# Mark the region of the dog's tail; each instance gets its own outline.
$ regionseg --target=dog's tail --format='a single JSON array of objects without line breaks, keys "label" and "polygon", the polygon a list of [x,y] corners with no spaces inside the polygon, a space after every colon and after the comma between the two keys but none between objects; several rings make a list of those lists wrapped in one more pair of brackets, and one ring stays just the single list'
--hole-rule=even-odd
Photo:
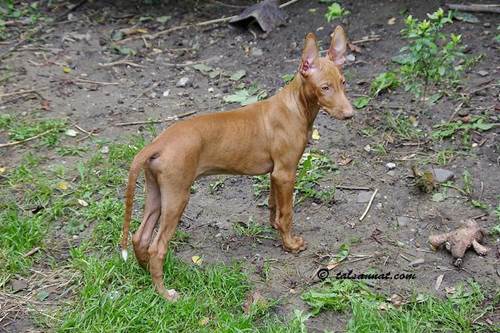
[{"label": "dog's tail", "polygon": [[128,257],[128,238],[129,230],[132,214],[134,195],[136,184],[137,179],[140,173],[143,168],[146,161],[155,154],[157,154],[157,148],[150,145],[139,152],[134,158],[130,167],[128,178],[128,182],[126,190],[125,199],[125,211],[123,227],[122,231],[121,248],[121,254],[124,261],[126,261]]}]

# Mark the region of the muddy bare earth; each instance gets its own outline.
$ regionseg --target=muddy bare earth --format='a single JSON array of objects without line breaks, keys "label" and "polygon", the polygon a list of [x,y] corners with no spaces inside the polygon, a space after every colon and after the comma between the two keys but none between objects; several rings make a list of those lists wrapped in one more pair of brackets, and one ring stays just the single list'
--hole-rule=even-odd
[{"label": "muddy bare earth", "polygon": [[[237,14],[251,1],[228,1],[171,1],[151,6],[119,1],[90,1],[9,54],[1,63],[0,68],[13,70],[17,76],[2,83],[0,94],[22,89],[36,89],[51,105],[37,117],[63,118],[112,142],[125,142],[133,134],[146,133],[146,125],[115,126],[119,123],[165,118],[193,111],[199,113],[220,112],[237,106],[223,102],[223,96],[233,92],[240,82],[257,84],[272,95],[284,85],[282,76],[296,71],[304,36],[311,31],[316,33],[322,47],[328,45],[334,24],[343,24],[351,41],[374,35],[381,36],[379,40],[359,44],[361,50],[345,68],[350,99],[368,92],[371,79],[396,65],[390,61],[404,44],[399,32],[404,26],[402,18],[408,13],[420,18],[444,5],[443,1],[342,1],[351,14],[330,24],[323,18],[327,5],[314,1],[300,1],[287,7],[287,23],[266,35],[254,27],[249,31],[231,27],[224,23],[174,31],[152,40],[135,39],[120,45],[132,48],[137,53],[126,59],[139,66],[105,65],[124,58],[112,49],[111,36],[120,29],[128,28],[142,16],[172,16],[164,26],[154,20],[138,24],[152,33],[171,27]],[[367,187],[368,191],[337,188],[334,202],[326,204],[306,200],[295,208],[294,228],[308,241],[308,250],[296,255],[283,252],[278,236],[260,240],[235,235],[232,225],[253,220],[261,224],[268,224],[267,195],[255,198],[250,177],[210,177],[198,181],[179,228],[190,235],[189,243],[176,247],[176,256],[190,262],[192,255],[202,255],[206,262],[244,261],[252,280],[264,295],[280,299],[279,313],[286,316],[295,308],[306,308],[299,295],[315,282],[311,278],[327,256],[336,254],[343,243],[350,244],[351,257],[331,272],[415,273],[414,280],[370,280],[370,284],[382,293],[407,295],[423,292],[443,296],[446,288],[473,278],[489,294],[500,286],[499,236],[487,236],[483,243],[492,249],[486,257],[468,251],[461,270],[453,266],[451,256],[446,251],[432,252],[427,241],[428,235],[453,230],[465,219],[473,218],[488,231],[499,222],[495,216],[471,205],[460,193],[450,189],[446,200],[438,202],[415,188],[409,167],[428,159],[428,166],[437,165],[433,156],[445,147],[461,150],[459,139],[441,142],[388,140],[383,136],[386,112],[415,117],[421,129],[430,133],[433,125],[450,118],[459,102],[448,96],[427,108],[412,100],[412,95],[399,88],[378,97],[366,108],[358,111],[352,120],[339,122],[320,112],[315,124],[322,138],[309,146],[327,153],[339,167],[321,186]],[[497,87],[499,66],[499,44],[493,39],[500,19],[496,14],[475,13],[480,23],[455,22],[445,30],[461,34],[469,55],[485,55],[463,78],[461,91],[465,93],[489,85],[473,94],[461,110],[471,115],[486,115],[491,123],[499,122]],[[454,173],[457,187],[462,186],[461,176],[466,169],[471,173],[476,197],[493,208],[498,206],[500,197],[499,132],[498,127],[483,133],[479,144],[464,154],[458,154],[444,167]],[[0,105],[0,111],[28,117],[31,110],[40,108],[40,99],[20,98]],[[336,323],[342,328],[349,316],[326,312],[308,321],[311,331],[322,331]],[[247,74],[239,83],[225,76],[210,77],[193,68],[197,62],[231,73],[243,69]],[[12,168],[30,148],[28,144],[0,150],[1,165]],[[269,280],[262,280],[259,268],[264,259],[271,263]],[[374,189],[378,191],[366,219],[358,221]],[[365,147],[384,142],[387,154],[381,155]],[[212,194],[208,185],[224,178],[224,186]],[[368,127],[379,129],[374,136],[364,136],[362,130]],[[93,140],[72,143],[96,149]],[[438,292],[434,287],[437,277],[445,274]],[[75,156],[59,162],[68,165],[79,161]],[[181,87],[178,80],[188,77],[188,83]],[[4,133],[0,133],[0,143],[9,140]],[[162,123],[155,125],[160,132],[167,125]],[[387,163],[396,163],[393,170],[388,170]],[[395,16],[396,24],[386,23]],[[142,209],[137,205],[136,216]],[[408,264],[417,260],[415,267]],[[64,67],[72,69],[65,74]]]}]

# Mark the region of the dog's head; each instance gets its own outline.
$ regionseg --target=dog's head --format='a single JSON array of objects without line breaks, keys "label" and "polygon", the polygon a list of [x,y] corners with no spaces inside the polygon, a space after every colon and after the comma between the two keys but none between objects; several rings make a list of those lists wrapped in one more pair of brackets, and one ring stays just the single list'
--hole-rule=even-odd
[{"label": "dog's head", "polygon": [[347,41],[345,33],[341,26],[337,26],[331,36],[331,44],[325,57],[320,57],[316,41],[316,37],[312,32],[306,36],[299,72],[305,80],[307,88],[316,96],[320,107],[326,111],[332,116],[337,119],[347,119],[352,117],[354,113],[353,109],[345,93],[345,80],[342,71],[342,66],[345,61],[345,56],[347,45]]}]

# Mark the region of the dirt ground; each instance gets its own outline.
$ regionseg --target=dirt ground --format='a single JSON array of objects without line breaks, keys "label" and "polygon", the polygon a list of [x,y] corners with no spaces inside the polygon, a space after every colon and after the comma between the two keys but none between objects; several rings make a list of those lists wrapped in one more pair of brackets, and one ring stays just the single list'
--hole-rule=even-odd
[{"label": "dirt ground", "polygon": [[[375,34],[381,40],[360,44],[362,53],[355,53],[356,60],[347,66],[348,94],[352,99],[368,91],[370,81],[378,74],[391,68],[391,59],[404,44],[399,33],[404,25],[401,13],[405,10],[419,18],[445,4],[441,1],[343,1],[342,5],[352,11],[349,16],[328,25],[324,18],[325,5],[315,1],[299,1],[285,9],[289,17],[285,25],[268,34],[252,33],[222,24],[179,30],[151,41],[148,49],[141,38],[125,44],[138,52],[128,59],[142,67],[99,65],[122,59],[110,49],[112,31],[130,27],[130,19],[137,16],[172,16],[165,26],[174,26],[236,14],[250,1],[227,1],[223,5],[218,2],[172,1],[157,5],[136,7],[133,2],[105,1],[89,2],[51,29],[43,32],[34,41],[20,47],[1,62],[0,69],[10,68],[16,72],[16,77],[1,84],[4,93],[25,89],[35,89],[50,102],[50,109],[41,115],[52,118],[64,118],[88,131],[95,130],[100,138],[119,141],[146,130],[144,125],[119,127],[116,123],[164,118],[192,111],[199,113],[216,112],[236,107],[223,102],[222,97],[235,90],[236,83],[223,77],[212,79],[190,67],[191,62],[199,62],[231,72],[244,68],[247,74],[241,81],[248,83],[256,82],[272,96],[283,84],[282,75],[295,72],[304,36],[311,31],[316,32],[322,46],[328,45],[333,24],[342,22],[351,41]],[[375,98],[368,107],[358,111],[352,120],[339,122],[320,112],[315,124],[322,138],[310,146],[325,151],[340,168],[323,184],[365,187],[379,191],[367,216],[361,223],[358,219],[368,202],[358,199],[362,191],[337,188],[334,203],[322,204],[307,201],[295,207],[294,229],[308,241],[308,250],[296,255],[283,252],[278,237],[256,241],[252,238],[235,236],[231,224],[253,220],[263,224],[268,223],[268,210],[260,204],[268,200],[266,196],[255,198],[250,177],[224,177],[224,187],[212,194],[208,186],[220,177],[205,178],[197,182],[197,190],[192,196],[179,228],[190,235],[189,243],[178,246],[175,255],[189,262],[193,255],[202,255],[206,262],[245,261],[252,279],[263,294],[280,299],[279,313],[285,316],[296,308],[306,308],[299,295],[309,287],[323,255],[336,254],[341,244],[350,243],[351,257],[332,272],[368,272],[415,273],[415,280],[370,280],[370,284],[382,293],[407,295],[423,292],[443,296],[446,288],[474,278],[487,293],[493,294],[500,284],[500,239],[491,235],[484,241],[492,250],[485,258],[467,251],[462,269],[455,268],[448,252],[431,252],[427,240],[429,234],[453,230],[464,219],[475,217],[481,226],[489,230],[498,223],[496,217],[472,206],[457,192],[450,190],[448,199],[441,202],[432,201],[431,196],[419,193],[413,184],[409,167],[444,147],[460,147],[459,141],[401,143],[397,140],[386,145],[387,154],[382,156],[363,149],[383,139],[363,136],[361,130],[367,126],[383,128],[384,112],[416,116],[421,130],[430,131],[433,125],[450,118],[457,104],[452,98],[443,98],[424,111],[417,103],[411,103],[412,96],[400,88]],[[463,78],[462,91],[466,92],[498,79],[499,49],[493,37],[500,22],[498,15],[477,13],[480,23],[455,22],[445,30],[461,34],[469,54],[484,54],[483,59]],[[497,207],[500,198],[499,127],[481,134],[486,141],[466,155],[458,154],[445,168],[455,172],[457,187],[464,169],[472,174],[476,196],[492,207]],[[493,86],[473,94],[469,104],[461,107],[472,115],[485,114],[493,122],[499,123],[498,102],[498,87]],[[309,320],[308,325],[313,332],[345,324],[349,316],[326,312]],[[0,104],[0,111],[23,115],[40,102],[36,99],[20,98],[7,104]],[[31,148],[27,145],[0,150],[1,164],[11,168]],[[258,272],[263,258],[271,263],[269,279],[263,282]],[[118,84],[108,85],[75,82],[76,78]],[[147,22],[143,25],[153,32],[162,29],[157,22]],[[66,165],[78,162],[76,157],[62,158],[53,156]],[[191,83],[186,87],[176,87],[180,77],[188,77]],[[445,274],[440,290],[434,290],[436,279]],[[411,268],[408,262],[423,258],[423,263]],[[95,142],[74,142],[94,149]],[[389,161],[397,167],[390,173],[386,166]],[[353,159],[346,165],[338,164],[346,157]],[[391,17],[398,18],[393,26],[386,23]],[[8,141],[4,133],[0,133],[0,142]],[[70,73],[63,73],[63,65],[72,69]],[[487,71],[487,76],[477,75],[480,70]],[[157,129],[162,130],[165,124],[157,124]]]}]

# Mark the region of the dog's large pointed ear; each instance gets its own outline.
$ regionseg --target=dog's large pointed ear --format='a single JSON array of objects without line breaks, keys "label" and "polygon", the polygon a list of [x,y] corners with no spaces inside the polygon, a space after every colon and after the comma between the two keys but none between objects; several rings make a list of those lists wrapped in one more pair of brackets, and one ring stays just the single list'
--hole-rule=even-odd
[{"label": "dog's large pointed ear", "polygon": [[308,33],[305,39],[305,42],[302,54],[301,63],[299,69],[299,71],[302,75],[307,76],[313,71],[317,69],[317,60],[319,56],[319,53],[316,40],[316,36],[312,33]]},{"label": "dog's large pointed ear", "polygon": [[333,61],[337,65],[342,65],[345,61],[345,55],[347,47],[347,38],[345,32],[341,26],[337,26],[331,36],[332,38],[330,47],[328,51],[328,55],[329,59]]}]

